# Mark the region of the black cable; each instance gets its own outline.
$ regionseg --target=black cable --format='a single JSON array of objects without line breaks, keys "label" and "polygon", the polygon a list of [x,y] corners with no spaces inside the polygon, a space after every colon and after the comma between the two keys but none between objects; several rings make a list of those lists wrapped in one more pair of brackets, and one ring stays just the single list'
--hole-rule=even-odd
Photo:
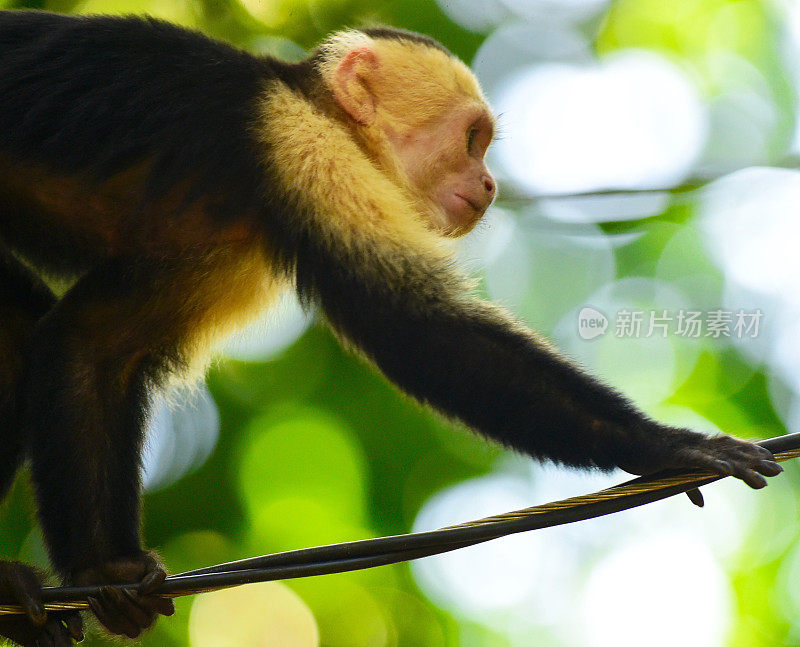
[{"label": "black cable", "polygon": [[[635,479],[596,493],[584,495],[432,531],[384,537],[289,551],[225,563],[168,577],[156,593],[171,597],[191,594],[250,583],[312,576],[363,569],[415,559],[454,550],[511,534],[565,524],[622,511],[673,496],[724,478],[719,475],[695,471],[667,471]],[[86,598],[99,595],[100,586],[79,587],[47,587],[42,591],[46,610],[61,610],[71,608],[86,608]],[[776,460],[785,460],[800,455],[800,432],[758,442],[776,455]],[[21,608],[13,605],[0,605],[0,615],[21,612]],[[137,584],[119,584],[124,588],[135,589]]]}]

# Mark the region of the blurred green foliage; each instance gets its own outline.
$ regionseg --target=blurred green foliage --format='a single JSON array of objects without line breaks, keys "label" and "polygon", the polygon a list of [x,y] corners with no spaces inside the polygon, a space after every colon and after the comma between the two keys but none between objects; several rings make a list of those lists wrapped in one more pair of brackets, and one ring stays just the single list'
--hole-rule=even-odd
[{"label": "blurred green foliage", "polygon": [[[220,440],[211,458],[198,470],[146,497],[145,532],[148,544],[159,549],[173,572],[268,552],[408,531],[423,503],[442,488],[489,472],[505,454],[409,402],[371,368],[344,351],[324,326],[314,325],[300,340],[271,362],[246,364],[228,359],[214,368],[207,379],[222,417]],[[259,597],[201,607],[205,625],[191,613],[193,599],[178,599],[176,617],[161,621],[140,643],[153,646],[210,645],[207,626],[253,622],[247,604],[284,610],[299,633],[318,631],[320,644],[333,647],[369,646],[436,647],[459,644],[488,646],[512,644],[498,632],[453,617],[427,600],[412,580],[408,566],[400,566],[271,585]],[[251,50],[296,57],[334,29],[367,21],[391,24],[431,34],[468,62],[485,37],[452,23],[432,0],[242,0],[0,0],[0,8],[26,7],[68,12],[149,13],[198,29]],[[611,5],[598,27],[595,43],[600,56],[630,46],[662,52],[695,75],[704,91],[712,95],[722,80],[707,56],[720,42],[759,68],[783,102],[772,151],[777,154],[793,126],[794,101],[785,78],[767,4],[756,0],[619,0]],[[724,429],[757,430],[760,436],[784,431],[766,396],[765,377],[733,351],[704,353],[669,400],[694,409]],[[739,613],[728,644],[736,647],[793,644],[788,621],[775,611],[774,586],[782,565],[782,552],[752,565],[746,553],[730,567]],[[653,222],[631,225],[644,235],[615,255],[618,277],[653,276],[664,248],[691,222],[692,205],[673,206]],[[25,474],[19,478],[0,515],[0,548],[4,557],[25,559],[46,567],[46,558],[35,526],[30,485]],[[660,267],[661,279],[678,281],[687,274],[703,274],[713,282],[720,278],[696,248],[696,238],[686,237],[678,263]],[[536,644],[553,644],[544,628]],[[94,633],[85,644],[98,645],[105,641]],[[754,527],[752,545],[757,546],[760,534]]]}]

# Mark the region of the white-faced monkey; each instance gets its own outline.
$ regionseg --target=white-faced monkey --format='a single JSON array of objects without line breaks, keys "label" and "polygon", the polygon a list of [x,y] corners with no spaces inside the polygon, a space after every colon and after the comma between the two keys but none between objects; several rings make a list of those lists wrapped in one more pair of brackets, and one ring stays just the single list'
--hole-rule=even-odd
[{"label": "white-faced monkey", "polygon": [[[70,17],[38,12],[0,12],[0,483],[5,491],[23,457],[30,461],[41,522],[52,563],[66,583],[142,582],[137,596],[108,586],[91,608],[111,632],[135,637],[173,604],[150,594],[165,574],[157,559],[143,549],[139,535],[140,451],[149,395],[175,378],[202,374],[210,350],[270,305],[283,289],[294,288],[304,304],[317,304],[337,335],[362,353],[407,394],[495,440],[531,456],[573,466],[647,473],[667,468],[697,467],[740,478],[756,489],[781,470],[768,451],[729,436],[711,437],[651,420],[618,393],[580,370],[505,311],[472,295],[471,283],[454,268],[448,241],[474,227],[495,196],[495,183],[483,161],[495,124],[477,82],[467,67],[428,37],[384,28],[338,33],[299,64],[255,56],[163,22],[140,18]],[[38,580],[24,565],[6,562],[0,569],[0,595],[24,603],[29,616],[0,621],[0,632],[24,644],[67,645],[81,633],[75,615],[45,617],[37,602]],[[72,287],[57,300],[33,272],[74,280]]]}]

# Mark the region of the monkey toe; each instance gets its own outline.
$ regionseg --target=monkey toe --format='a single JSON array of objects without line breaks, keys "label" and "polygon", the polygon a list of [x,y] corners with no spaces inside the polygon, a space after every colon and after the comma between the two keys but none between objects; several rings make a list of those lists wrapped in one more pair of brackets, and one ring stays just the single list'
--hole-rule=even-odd
[{"label": "monkey toe", "polygon": [[[143,628],[147,629],[155,622],[156,616],[160,613],[159,608],[171,611],[162,615],[172,615],[174,612],[174,605],[171,600],[167,600],[154,596],[148,596],[144,597],[127,589],[123,589],[122,592],[128,600],[130,604],[130,608],[135,611],[135,617]],[[167,605],[159,605],[160,602],[167,602]]]},{"label": "monkey toe", "polygon": [[145,554],[145,566],[147,570],[138,588],[139,595],[147,595],[159,588],[166,578],[167,574],[165,569],[158,558],[152,553]]},{"label": "monkey toe", "polygon": [[137,601],[140,607],[154,614],[168,616],[172,616],[175,611],[174,603],[172,599],[168,598],[163,598],[159,596],[147,596],[137,595]]},{"label": "monkey toe", "polygon": [[118,603],[116,596],[108,591],[103,590],[98,598],[89,598],[90,607],[100,623],[110,632],[114,634],[126,636],[133,639],[138,637],[142,631],[135,621],[128,616],[127,610]]},{"label": "monkey toe", "polygon": [[147,612],[156,615],[170,616],[174,614],[174,603],[172,599],[150,594],[160,588],[168,574],[157,556],[152,552],[146,554],[146,561],[148,572],[141,581],[137,591],[133,596],[138,606]]},{"label": "monkey toe", "polygon": [[0,596],[21,605],[27,617],[34,625],[41,626],[45,624],[47,616],[41,601],[41,585],[35,571],[29,567],[18,562],[0,562]]},{"label": "monkey toe", "polygon": [[120,616],[113,608],[109,609],[97,598],[89,597],[87,600],[90,608],[100,624],[108,631],[113,634],[129,636],[130,627],[126,618]]},{"label": "monkey toe", "polygon": [[155,614],[149,610],[142,608],[138,601],[136,594],[121,588],[112,586],[106,586],[101,588],[100,601],[107,615],[121,631],[115,633],[121,633],[131,638],[136,638],[153,624],[155,620]]},{"label": "monkey toe", "polygon": [[83,621],[80,614],[76,611],[72,611],[59,616],[62,620],[65,628],[70,637],[77,642],[82,642],[84,638]]},{"label": "monkey toe", "polygon": [[[0,637],[9,638],[14,644],[26,647],[69,647],[72,643],[69,635],[59,622],[48,620],[44,626],[37,626],[21,616],[15,616],[10,618],[4,617],[0,622]],[[2,644],[7,644],[4,640]]]},{"label": "monkey toe", "polygon": [[74,611],[47,614],[41,602],[41,588],[37,574],[29,567],[17,562],[0,562],[0,599],[20,604],[25,611],[25,616],[5,616],[0,619],[0,637],[7,637],[23,647],[69,647],[74,642],[83,640],[83,626],[79,613]]},{"label": "monkey toe", "polygon": [[81,618],[78,612],[65,612],[63,613],[50,613],[44,626],[43,631],[38,640],[40,644],[51,644],[55,647],[70,647],[75,642],[82,642],[84,638],[83,625]]},{"label": "monkey toe", "polygon": [[69,613],[65,615],[55,614],[50,614],[44,628],[44,633],[50,642],[43,641],[42,637],[39,638],[39,644],[46,644],[55,647],[71,647],[73,641],[78,642],[82,642],[84,638],[82,623],[80,616],[76,613]]},{"label": "monkey toe", "polygon": [[109,594],[118,608],[128,619],[132,623],[138,628],[139,633],[149,628],[155,622],[155,616],[151,611],[144,609],[139,603],[136,594],[124,589],[113,587],[109,587]]}]

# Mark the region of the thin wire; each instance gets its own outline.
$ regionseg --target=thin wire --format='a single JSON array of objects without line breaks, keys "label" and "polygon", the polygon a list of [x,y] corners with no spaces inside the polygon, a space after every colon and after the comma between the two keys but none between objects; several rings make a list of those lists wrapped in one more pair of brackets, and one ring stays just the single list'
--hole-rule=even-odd
[{"label": "thin wire", "polygon": [[[432,531],[376,538],[283,552],[221,564],[168,577],[156,593],[164,597],[176,597],[212,591],[251,583],[313,576],[351,571],[396,563],[451,551],[511,534],[569,523],[614,513],[670,497],[724,478],[716,473],[696,471],[670,471],[636,479],[596,492],[464,523]],[[87,598],[99,595],[101,586],[81,587],[45,587],[42,597],[47,611],[59,611],[88,608]],[[758,442],[774,453],[776,461],[784,461],[800,456],[800,432]],[[24,613],[20,605],[0,605],[0,615]],[[136,590],[137,584],[124,583],[115,586]]]},{"label": "thin wire", "polygon": [[[562,193],[527,193],[512,186],[505,191],[501,197],[504,201],[514,203],[518,202],[525,203],[541,201],[553,201],[600,197],[620,197],[655,194],[661,193],[670,194],[674,197],[693,192],[706,186],[710,183],[753,166],[745,166],[728,170],[723,173],[699,174],[689,178],[681,184],[673,185],[654,186],[638,188],[613,188]],[[781,160],[775,161],[769,164],[770,168],[793,170],[800,170],[800,159],[794,156],[789,156]]]}]

